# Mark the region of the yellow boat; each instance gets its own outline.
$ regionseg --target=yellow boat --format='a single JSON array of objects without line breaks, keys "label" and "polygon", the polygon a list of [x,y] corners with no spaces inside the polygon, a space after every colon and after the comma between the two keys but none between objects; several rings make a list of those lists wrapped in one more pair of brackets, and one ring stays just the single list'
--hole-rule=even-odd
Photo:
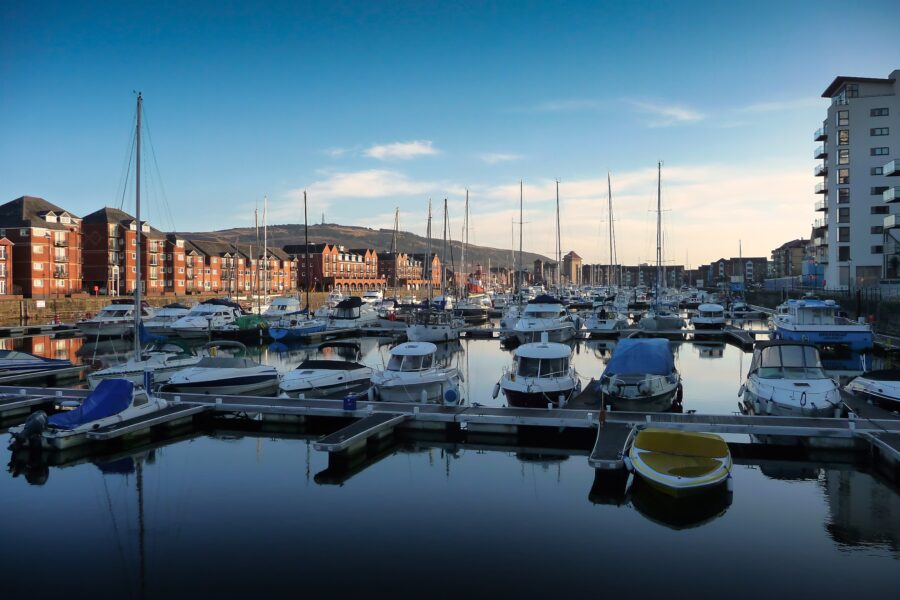
[{"label": "yellow boat", "polygon": [[639,431],[632,441],[628,454],[631,469],[648,483],[666,494],[678,497],[703,491],[724,483],[729,479],[732,466],[732,459],[726,443],[720,436],[706,433],[693,433],[661,429],[648,428]]}]

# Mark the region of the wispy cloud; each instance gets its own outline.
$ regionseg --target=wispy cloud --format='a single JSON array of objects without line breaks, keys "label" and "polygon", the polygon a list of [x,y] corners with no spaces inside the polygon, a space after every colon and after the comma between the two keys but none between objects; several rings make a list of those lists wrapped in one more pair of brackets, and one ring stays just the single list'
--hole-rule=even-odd
[{"label": "wispy cloud", "polygon": [[421,156],[433,155],[438,154],[438,150],[434,148],[431,141],[427,140],[416,140],[407,142],[397,142],[388,144],[374,145],[364,151],[364,156],[381,160],[388,160],[393,159],[406,160]]},{"label": "wispy cloud", "polygon": [[328,156],[332,158],[339,158],[344,156],[352,152],[351,148],[332,147],[324,150],[323,153]]},{"label": "wispy cloud", "polygon": [[646,124],[651,127],[663,127],[696,122],[703,120],[707,116],[698,111],[681,105],[660,103],[656,102],[637,100],[632,100],[628,102],[640,112],[648,115],[652,118]]},{"label": "wispy cloud", "polygon": [[533,112],[555,112],[574,111],[597,110],[603,107],[603,103],[598,100],[581,98],[583,99],[564,99],[545,101],[531,108]]},{"label": "wispy cloud", "polygon": [[760,113],[779,112],[795,110],[804,110],[822,107],[824,102],[821,98],[811,97],[761,102],[748,105],[737,109],[737,112],[748,113]]},{"label": "wispy cloud", "polygon": [[479,155],[479,158],[486,163],[491,165],[499,163],[521,160],[523,157],[520,155],[509,153],[484,153]]}]

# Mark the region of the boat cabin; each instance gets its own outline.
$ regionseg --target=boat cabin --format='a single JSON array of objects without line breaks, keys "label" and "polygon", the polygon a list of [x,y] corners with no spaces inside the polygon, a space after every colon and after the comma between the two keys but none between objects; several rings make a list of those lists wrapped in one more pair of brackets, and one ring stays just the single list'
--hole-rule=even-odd
[{"label": "boat cabin", "polygon": [[408,342],[399,345],[391,350],[391,356],[386,368],[387,371],[404,372],[411,372],[428,370],[434,366],[434,358],[437,348],[434,344],[427,342]]},{"label": "boat cabin", "polygon": [[819,351],[814,345],[782,340],[759,343],[755,349],[748,376],[756,375],[764,379],[824,379],[828,378],[820,359]]},{"label": "boat cabin", "polygon": [[362,299],[358,297],[350,297],[339,302],[335,307],[331,316],[334,320],[343,319],[359,319],[361,315],[361,307],[363,303]]},{"label": "boat cabin", "polygon": [[698,317],[705,318],[724,318],[724,309],[722,305],[716,304],[701,304],[698,308]]},{"label": "boat cabin", "polygon": [[571,353],[571,348],[563,344],[546,342],[526,344],[516,349],[514,361],[514,372],[516,376],[535,378],[561,377],[568,373]]}]

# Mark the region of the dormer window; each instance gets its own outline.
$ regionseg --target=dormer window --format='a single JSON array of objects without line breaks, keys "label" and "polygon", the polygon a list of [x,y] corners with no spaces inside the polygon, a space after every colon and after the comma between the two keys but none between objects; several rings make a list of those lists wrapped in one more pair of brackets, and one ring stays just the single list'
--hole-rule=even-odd
[{"label": "dormer window", "polygon": [[137,229],[136,224],[132,221],[129,225],[129,229],[132,231],[136,231]]}]

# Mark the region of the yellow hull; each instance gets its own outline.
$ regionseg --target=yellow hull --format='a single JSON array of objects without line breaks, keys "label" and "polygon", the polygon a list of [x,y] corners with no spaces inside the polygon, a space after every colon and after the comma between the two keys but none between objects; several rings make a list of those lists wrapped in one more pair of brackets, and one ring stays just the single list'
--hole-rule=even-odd
[{"label": "yellow hull", "polygon": [[680,497],[699,493],[726,482],[732,469],[732,460],[727,445],[721,437],[713,434],[683,432],[660,429],[645,429],[638,433],[629,451],[629,457],[636,473],[650,485],[662,492],[673,497]]}]

